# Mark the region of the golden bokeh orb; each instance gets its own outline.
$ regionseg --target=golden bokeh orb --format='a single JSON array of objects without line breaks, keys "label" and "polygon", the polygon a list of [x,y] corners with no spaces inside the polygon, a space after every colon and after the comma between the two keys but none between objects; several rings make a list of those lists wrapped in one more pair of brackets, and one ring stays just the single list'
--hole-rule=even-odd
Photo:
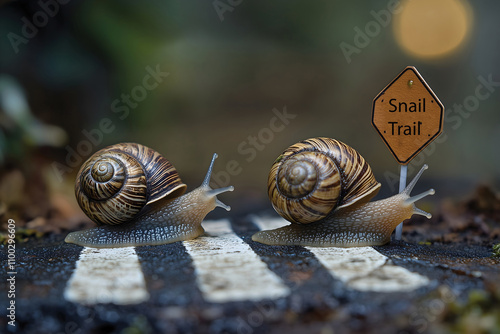
[{"label": "golden bokeh orb", "polygon": [[400,46],[404,51],[417,58],[426,59],[437,59],[449,56],[457,52],[462,48],[471,32],[473,17],[472,9],[468,3],[464,0],[407,0],[401,2],[401,8],[399,13],[395,15],[393,28],[396,40]]}]

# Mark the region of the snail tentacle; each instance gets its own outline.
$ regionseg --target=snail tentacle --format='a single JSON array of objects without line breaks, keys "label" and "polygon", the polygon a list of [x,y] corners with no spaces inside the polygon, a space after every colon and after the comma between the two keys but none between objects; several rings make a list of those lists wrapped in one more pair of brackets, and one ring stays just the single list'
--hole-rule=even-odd
[{"label": "snail tentacle", "polygon": [[209,167],[206,175],[200,187],[201,188],[206,188],[206,195],[210,197],[215,197],[215,200],[216,207],[221,207],[225,209],[226,211],[230,211],[231,207],[225,204],[218,199],[216,197],[218,195],[226,192],[230,192],[234,191],[234,187],[232,186],[223,187],[223,188],[212,189],[209,184],[211,179],[211,174],[212,176],[214,162],[217,157],[218,157],[217,153],[214,153]]},{"label": "snail tentacle", "polygon": [[[269,196],[276,212],[292,224],[273,230],[258,232],[252,236],[252,240],[271,245],[333,246],[344,247],[381,245],[390,241],[391,233],[399,223],[415,214],[431,217],[429,213],[415,207],[414,203],[424,197],[434,194],[434,190],[430,189],[422,194],[410,197],[410,193],[427,166],[425,164],[403,192],[382,200],[368,202],[378,191],[381,185],[375,179],[368,163],[351,147],[339,141],[328,138],[311,138],[291,146],[280,155],[271,168],[268,186]],[[333,163],[338,173],[322,173],[329,170],[329,163]],[[333,184],[341,188],[335,193],[328,192]],[[311,191],[304,191],[303,183],[312,184]],[[316,204],[333,203],[333,206],[319,205]],[[293,167],[287,167],[290,161],[294,163]],[[322,191],[322,185],[326,185],[327,191]],[[307,161],[305,165],[295,165],[303,162]],[[321,185],[317,180],[322,180]]]},{"label": "snail tentacle", "polygon": [[404,199],[405,205],[413,205],[413,209],[414,209],[413,213],[424,216],[429,219],[433,216],[429,213],[416,207],[416,206],[412,204],[421,199],[430,195],[434,195],[436,191],[432,188],[422,193],[410,197],[410,194],[416,184],[424,171],[428,169],[428,165],[424,164],[417,174],[404,190],[400,193],[407,198]]},{"label": "snail tentacle", "polygon": [[[81,208],[98,226],[87,230],[70,233],[66,238],[66,242],[86,246],[103,248],[162,244],[194,238],[204,232],[201,223],[205,216],[217,206],[221,207],[229,211],[230,207],[219,201],[217,195],[235,189],[231,186],[219,189],[211,189],[209,184],[213,167],[217,154],[214,155],[202,185],[189,193],[184,194],[186,186],[181,180],[175,168],[156,151],[136,143],[125,143],[111,146],[95,153],[82,167],[76,181],[75,192]],[[90,184],[90,190],[86,189]]]}]

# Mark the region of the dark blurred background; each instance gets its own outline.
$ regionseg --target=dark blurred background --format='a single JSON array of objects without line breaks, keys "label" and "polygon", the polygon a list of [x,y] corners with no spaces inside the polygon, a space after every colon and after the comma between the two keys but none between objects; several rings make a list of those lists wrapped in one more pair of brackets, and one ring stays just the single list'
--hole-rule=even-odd
[{"label": "dark blurred background", "polygon": [[381,197],[397,192],[398,165],[371,124],[372,99],[409,64],[416,67],[446,107],[443,134],[409,164],[410,177],[424,162],[430,165],[416,191],[432,185],[438,193],[426,205],[436,209],[441,198],[459,199],[468,196],[480,183],[499,190],[500,98],[500,3],[494,0],[477,2],[446,0],[341,2],[337,1],[259,1],[237,0],[191,1],[117,1],[41,0],[5,2],[0,8],[0,103],[1,213],[19,220],[38,230],[71,228],[83,219],[73,197],[74,179],[80,164],[94,152],[110,144],[129,141],[138,142],[156,149],[175,165],[185,183],[192,189],[201,183],[213,153],[218,152],[214,185],[235,185],[235,193],[221,195],[222,200],[233,207],[233,214],[269,209],[266,190],[267,174],[274,159],[289,145],[308,137],[327,136],[341,140],[357,149],[371,165],[377,178],[382,184]]}]

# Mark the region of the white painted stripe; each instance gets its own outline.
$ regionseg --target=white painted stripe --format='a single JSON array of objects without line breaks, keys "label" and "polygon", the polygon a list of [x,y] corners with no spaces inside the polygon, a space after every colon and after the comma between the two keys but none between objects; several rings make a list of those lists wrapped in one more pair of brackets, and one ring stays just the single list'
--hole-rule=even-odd
[{"label": "white painted stripe", "polygon": [[251,221],[261,230],[265,230],[276,229],[290,224],[291,223],[285,220],[286,219],[275,217],[277,218],[269,218],[253,215],[251,216],[250,217]]},{"label": "white painted stripe", "polygon": [[311,251],[330,272],[334,276],[340,279],[348,286],[355,289],[363,291],[393,292],[402,291],[410,291],[426,285],[430,282],[426,277],[410,271],[402,267],[394,265],[390,259],[370,247],[339,248],[337,247],[305,247]]},{"label": "white painted stripe", "polygon": [[[332,276],[344,282],[348,287],[359,290],[364,291],[393,292],[398,291],[410,291],[426,285],[430,282],[427,277],[411,272],[404,268],[393,264],[389,258],[381,254],[371,247],[356,247],[350,248],[328,247],[305,247],[315,255],[318,259],[329,271]],[[290,224],[282,218],[265,218],[252,216],[252,220],[261,230],[278,228]]]},{"label": "white painted stripe", "polygon": [[69,301],[84,304],[111,303],[123,305],[140,303],[149,300],[149,295],[146,289],[144,276],[136,253],[134,247],[125,247],[123,248],[109,248],[105,249],[89,248],[84,248],[81,253],[74,272],[69,281],[64,294],[65,299]]},{"label": "white painted stripe", "polygon": [[218,303],[233,301],[272,299],[283,297],[288,295],[290,291],[283,283],[280,278],[273,273],[253,250],[240,238],[233,232],[228,220],[220,220],[218,221],[206,221],[202,223],[206,234],[195,239],[183,242],[193,261],[196,270],[198,287],[207,301]]}]

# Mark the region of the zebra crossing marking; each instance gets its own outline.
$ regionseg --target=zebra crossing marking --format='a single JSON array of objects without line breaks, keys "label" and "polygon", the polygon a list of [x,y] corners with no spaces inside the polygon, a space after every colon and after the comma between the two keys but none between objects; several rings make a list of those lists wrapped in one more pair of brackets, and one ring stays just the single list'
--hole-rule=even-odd
[{"label": "zebra crossing marking", "polygon": [[136,253],[134,247],[114,248],[99,249],[85,247],[81,252],[74,271],[68,283],[64,293],[64,298],[69,301],[84,304],[111,303],[121,305],[136,304],[149,300],[149,294],[146,289],[144,276]]},{"label": "zebra crossing marking", "polygon": [[[344,282],[348,287],[362,291],[390,292],[405,291],[411,291],[429,284],[429,278],[410,271],[405,268],[393,264],[389,258],[381,254],[371,247],[355,247],[351,248],[329,247],[304,247],[315,255],[332,276]],[[264,218],[252,215],[251,219],[261,230],[278,228],[290,224],[282,218]]]},{"label": "zebra crossing marking", "polygon": [[[191,257],[195,268],[198,287],[207,301],[217,303],[236,301],[274,299],[285,297],[290,294],[290,290],[276,274],[270,270],[250,246],[233,232],[229,220],[204,221],[205,235],[182,243]],[[81,251],[75,270],[67,284],[64,294],[65,300],[83,304],[112,303],[120,305],[135,304],[147,301],[149,297],[140,263],[134,247],[99,249],[86,247]],[[331,275],[345,283],[348,287],[362,291],[392,292],[401,291],[410,291],[429,284],[429,278],[393,264],[390,259],[370,247],[343,248],[333,247],[304,247],[314,254]],[[252,220],[260,229],[270,229],[285,226],[288,222],[281,218],[264,218],[253,215]]]},{"label": "zebra crossing marking", "polygon": [[191,256],[195,267],[198,286],[206,300],[210,302],[219,303],[234,301],[273,299],[284,297],[290,294],[290,290],[275,273],[271,271],[255,252],[239,237],[233,232],[229,220],[203,221],[203,226],[206,234],[193,240],[183,241],[184,245]]}]

